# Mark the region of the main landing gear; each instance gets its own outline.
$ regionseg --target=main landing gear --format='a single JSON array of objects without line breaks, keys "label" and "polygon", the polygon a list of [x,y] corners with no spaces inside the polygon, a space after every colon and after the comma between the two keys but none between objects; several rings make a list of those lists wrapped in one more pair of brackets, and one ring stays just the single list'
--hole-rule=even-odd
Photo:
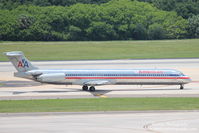
[{"label": "main landing gear", "polygon": [[[85,84],[82,88],[83,91],[88,91],[88,86],[86,85]],[[95,87],[94,86],[90,86],[92,87],[89,87],[89,91],[94,92],[95,91]]]},{"label": "main landing gear", "polygon": [[84,85],[82,88],[83,91],[88,91],[88,86]]},{"label": "main landing gear", "polygon": [[95,87],[93,86],[92,85],[89,89],[89,91],[94,92],[95,91]]},{"label": "main landing gear", "polygon": [[184,85],[181,84],[180,87],[181,90],[184,89]]}]

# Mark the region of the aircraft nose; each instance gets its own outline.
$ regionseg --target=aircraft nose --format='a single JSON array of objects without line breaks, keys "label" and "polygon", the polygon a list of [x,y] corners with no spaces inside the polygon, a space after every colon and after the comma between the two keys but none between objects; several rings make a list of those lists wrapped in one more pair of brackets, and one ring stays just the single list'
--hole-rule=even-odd
[{"label": "aircraft nose", "polygon": [[184,80],[185,83],[189,83],[192,82],[191,78],[188,76],[186,76],[186,78]]}]

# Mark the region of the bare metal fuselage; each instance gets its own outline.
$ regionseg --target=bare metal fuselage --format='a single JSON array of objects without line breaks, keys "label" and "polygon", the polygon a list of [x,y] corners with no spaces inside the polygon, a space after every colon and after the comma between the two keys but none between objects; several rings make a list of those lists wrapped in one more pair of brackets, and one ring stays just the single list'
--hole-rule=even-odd
[{"label": "bare metal fuselage", "polygon": [[32,70],[25,73],[30,76],[28,77],[30,78],[44,83],[59,84],[63,84],[84,85],[95,85],[93,86],[102,85],[112,84],[125,85],[131,84],[146,85],[154,85],[158,84],[173,85],[182,85],[190,82],[191,81],[189,77],[185,75],[178,71],[170,69],[143,69],[121,70],[111,70],[113,69],[107,70],[41,70],[37,69],[39,70]]}]

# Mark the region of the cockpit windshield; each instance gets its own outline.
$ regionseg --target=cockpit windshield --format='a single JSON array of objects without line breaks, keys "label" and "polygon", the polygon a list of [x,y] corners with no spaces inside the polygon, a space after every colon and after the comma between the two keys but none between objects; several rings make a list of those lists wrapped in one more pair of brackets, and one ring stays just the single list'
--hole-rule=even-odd
[{"label": "cockpit windshield", "polygon": [[181,72],[179,72],[179,75],[184,76],[186,76]]},{"label": "cockpit windshield", "polygon": [[175,73],[176,74],[180,76],[186,76],[180,71],[176,70]]}]

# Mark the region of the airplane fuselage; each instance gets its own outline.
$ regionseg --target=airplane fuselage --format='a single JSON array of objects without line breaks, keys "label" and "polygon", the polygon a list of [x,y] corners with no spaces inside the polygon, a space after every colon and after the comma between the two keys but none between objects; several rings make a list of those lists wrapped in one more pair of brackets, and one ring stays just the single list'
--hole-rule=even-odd
[{"label": "airplane fuselage", "polygon": [[100,70],[34,70],[28,71],[29,75],[37,75],[35,79],[40,82],[56,84],[66,84],[87,85],[92,85],[92,80],[93,82],[94,80],[93,85],[101,85],[101,84],[94,83],[96,82],[104,81],[107,81],[106,84],[114,84],[123,85],[127,84],[152,85],[158,84],[175,85],[179,85],[188,83],[191,81],[189,77],[176,70],[168,69],[127,69],[123,70],[121,69],[113,70],[115,69],[102,70],[98,69]]}]

